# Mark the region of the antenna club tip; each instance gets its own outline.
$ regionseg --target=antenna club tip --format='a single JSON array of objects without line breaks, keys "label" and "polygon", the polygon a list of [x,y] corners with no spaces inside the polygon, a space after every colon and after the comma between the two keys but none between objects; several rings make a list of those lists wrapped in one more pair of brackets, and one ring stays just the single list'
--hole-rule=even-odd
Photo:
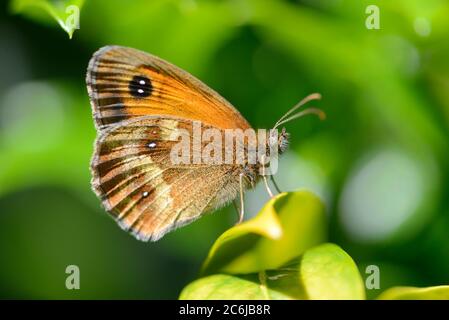
[{"label": "antenna club tip", "polygon": [[312,95],[311,93],[309,97],[314,100],[320,100],[322,97],[323,96],[319,93],[313,93]]},{"label": "antenna club tip", "polygon": [[326,113],[324,111],[320,110],[319,109],[318,116],[321,121],[322,121],[326,119],[327,117]]}]

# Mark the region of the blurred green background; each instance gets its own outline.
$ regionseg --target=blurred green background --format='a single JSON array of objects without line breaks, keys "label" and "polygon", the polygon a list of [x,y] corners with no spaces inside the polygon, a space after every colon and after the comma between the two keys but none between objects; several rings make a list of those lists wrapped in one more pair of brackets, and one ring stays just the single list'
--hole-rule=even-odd
[{"label": "blurred green background", "polygon": [[[283,190],[306,188],[318,194],[326,204],[329,218],[329,240],[339,245],[353,257],[365,278],[365,266],[374,264],[380,267],[381,290],[366,290],[369,298],[394,285],[430,286],[449,283],[449,4],[442,0],[363,1],[325,0],[282,1],[270,0],[194,1],[155,1],[87,0],[81,10],[80,29],[76,30],[71,40],[55,21],[31,10],[13,14],[7,1],[3,0],[0,21],[0,298],[134,298],[153,299],[176,298],[183,287],[197,276],[201,264],[214,240],[237,220],[232,206],[167,235],[157,243],[141,243],[121,230],[105,213],[90,188],[89,164],[95,133],[84,79],[88,61],[93,52],[103,45],[116,44],[133,47],[153,53],[192,73],[232,102],[255,128],[270,128],[281,115],[307,94],[319,91],[323,96],[322,101],[313,103],[327,112],[327,120],[322,122],[310,117],[288,124],[287,129],[291,134],[291,149],[281,160],[277,180]],[[255,214],[267,199],[266,192],[259,188],[247,194],[248,215]],[[73,264],[80,267],[81,290],[67,290],[65,268]],[[374,3],[380,8],[380,31],[365,28],[366,7]]]}]

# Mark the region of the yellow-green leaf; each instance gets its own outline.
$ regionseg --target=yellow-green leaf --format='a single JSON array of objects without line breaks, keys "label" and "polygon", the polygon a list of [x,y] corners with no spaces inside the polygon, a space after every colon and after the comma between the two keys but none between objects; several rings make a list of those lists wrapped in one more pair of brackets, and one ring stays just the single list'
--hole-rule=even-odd
[{"label": "yellow-green leaf", "polygon": [[365,299],[365,294],[362,279],[354,262],[349,255],[336,245],[332,244],[324,244],[305,251],[303,256],[293,260],[282,267],[275,270],[266,270],[244,275],[219,274],[207,276],[191,283],[181,292],[180,299],[302,299],[310,299],[314,300],[325,299]]},{"label": "yellow-green leaf", "polygon": [[410,287],[397,287],[391,288],[385,291],[379,295],[377,299],[386,300],[449,300],[449,285],[442,285],[440,286],[428,287],[424,288]]},{"label": "yellow-green leaf", "polygon": [[243,275],[238,276],[234,275],[218,274],[205,277],[195,281],[188,285],[181,293],[179,299],[184,300],[283,300],[300,299],[304,298],[304,293],[300,288],[295,280],[294,272],[287,273],[280,271],[275,271],[265,272],[263,271],[257,274]]},{"label": "yellow-green leaf", "polygon": [[309,299],[316,300],[330,299],[334,300],[351,299],[365,299],[365,295],[364,284],[355,262],[348,254],[335,244],[324,244],[306,251],[301,259],[300,270],[300,277]]},{"label": "yellow-green leaf", "polygon": [[31,18],[43,22],[47,22],[49,17],[50,17],[57,21],[63,30],[67,32],[70,38],[72,38],[74,31],[79,28],[79,17],[81,8],[84,4],[84,0],[12,0],[10,4],[11,10],[14,13],[18,13],[26,15]]},{"label": "yellow-green leaf", "polygon": [[271,199],[255,217],[226,231],[215,241],[202,268],[202,274],[221,273],[245,274],[264,270],[275,269],[301,254],[307,249],[324,241],[326,237],[326,219],[324,207],[318,197],[308,191],[297,191],[299,192],[283,193],[278,195]]}]

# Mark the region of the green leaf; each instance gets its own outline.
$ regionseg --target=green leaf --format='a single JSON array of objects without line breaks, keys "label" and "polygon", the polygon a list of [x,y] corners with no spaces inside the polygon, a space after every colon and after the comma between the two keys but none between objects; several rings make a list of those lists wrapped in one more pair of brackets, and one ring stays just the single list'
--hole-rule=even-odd
[{"label": "green leaf", "polygon": [[363,281],[356,265],[350,256],[338,246],[334,244],[324,244],[307,251],[306,251],[301,261],[300,270],[301,279],[306,290],[308,297],[313,300],[332,299],[365,299],[365,293]]},{"label": "green leaf", "polygon": [[277,300],[292,299],[364,299],[365,295],[362,279],[354,262],[349,255],[336,245],[332,244],[324,244],[306,251],[302,257],[298,258],[276,270],[270,270],[244,275],[236,275],[218,274],[205,277],[191,283],[181,292],[180,299],[269,299]]},{"label": "green leaf", "polygon": [[79,13],[84,3],[84,0],[11,0],[10,6],[13,13],[17,13],[24,14],[33,19],[43,22],[47,22],[49,17],[51,17],[58,22],[62,29],[66,31],[71,39],[75,30],[79,27]]},{"label": "green leaf", "polygon": [[275,269],[301,254],[307,249],[325,241],[326,235],[326,219],[324,207],[318,197],[308,191],[297,191],[299,192],[283,193],[278,195],[271,199],[254,218],[232,228],[223,233],[216,241],[212,247],[203,265],[202,274],[222,273],[245,274],[264,270]]},{"label": "green leaf", "polygon": [[441,286],[437,286],[424,288],[410,287],[397,287],[391,288],[385,291],[379,295],[377,299],[384,300],[449,300],[449,285],[443,285]]},{"label": "green leaf", "polygon": [[195,281],[188,285],[181,293],[179,299],[184,300],[278,300],[287,300],[304,298],[304,294],[296,283],[292,283],[293,278],[293,274],[287,275],[281,271],[272,271],[268,274],[263,272],[256,274],[245,275],[239,276],[222,274],[212,275]]}]

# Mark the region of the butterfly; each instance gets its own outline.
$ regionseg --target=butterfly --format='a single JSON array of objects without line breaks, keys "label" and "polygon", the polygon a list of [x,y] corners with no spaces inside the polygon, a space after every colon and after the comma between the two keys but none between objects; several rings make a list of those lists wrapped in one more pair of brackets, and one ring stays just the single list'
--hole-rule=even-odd
[{"label": "butterfly", "polygon": [[[261,163],[250,164],[246,161],[240,164],[230,163],[215,164],[201,163],[174,164],[170,157],[180,135],[192,132],[195,121],[201,123],[203,127],[223,133],[227,130],[243,130],[252,129],[247,120],[226,100],[195,77],[158,57],[132,48],[117,46],[106,46],[95,52],[89,63],[86,78],[87,87],[97,134],[91,165],[92,187],[106,209],[124,230],[131,232],[137,239],[145,241],[156,241],[168,232],[191,222],[229,203],[240,195],[240,222],[243,218],[243,190],[253,187],[262,176],[268,190],[271,194],[264,174],[260,174]],[[319,109],[310,108],[292,115],[294,111],[309,100],[319,99],[319,94],[312,94],[305,98],[288,112],[276,123],[275,127],[308,113],[323,115]],[[283,129],[276,139],[280,154],[285,151],[288,141],[288,133]],[[205,147],[201,141],[197,147]]]}]

